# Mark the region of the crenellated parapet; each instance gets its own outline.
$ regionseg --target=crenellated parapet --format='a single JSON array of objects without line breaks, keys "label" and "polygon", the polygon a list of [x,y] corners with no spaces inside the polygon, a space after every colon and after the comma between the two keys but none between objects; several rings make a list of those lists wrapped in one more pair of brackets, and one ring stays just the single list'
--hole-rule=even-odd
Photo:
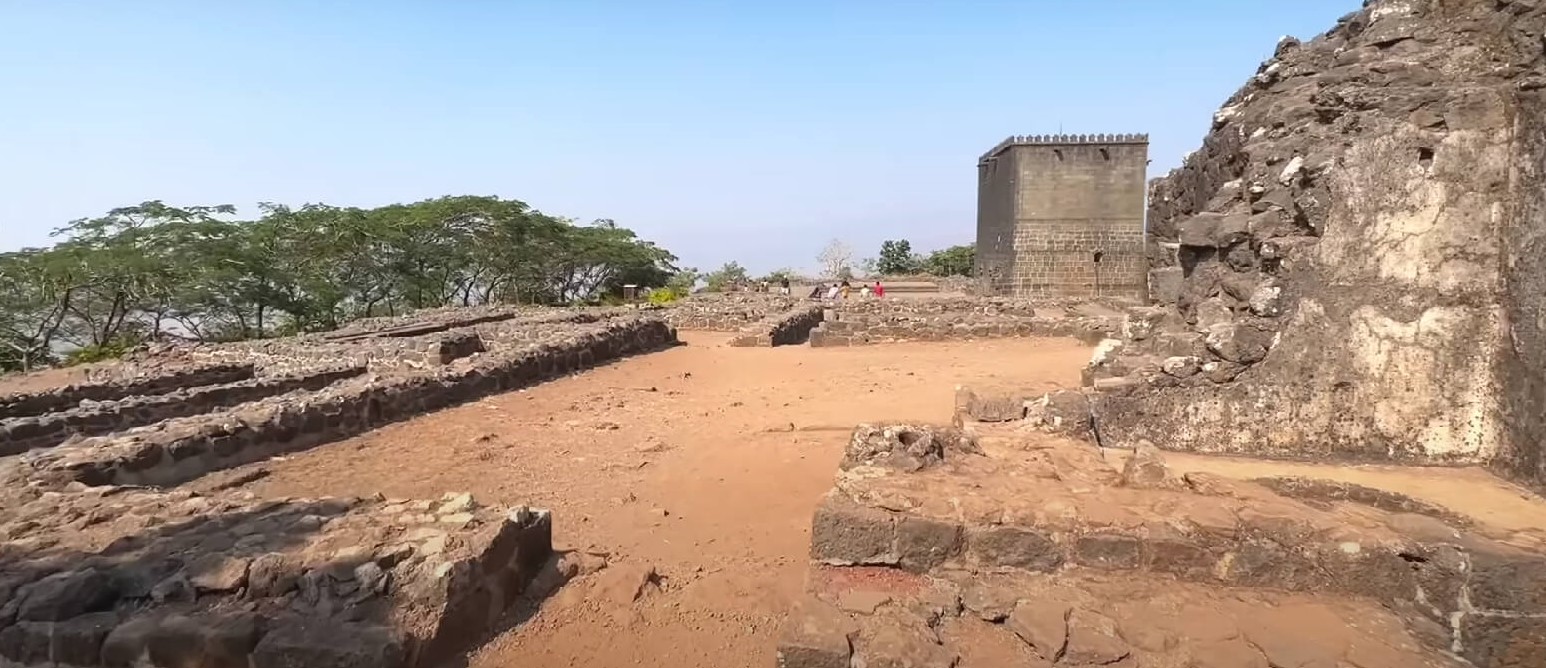
[{"label": "crenellated parapet", "polygon": [[1147,145],[1150,139],[1146,133],[1098,133],[1091,134],[1017,135],[1006,138],[983,155],[980,160],[987,160],[995,157],[1012,146],[1057,146],[1080,145]]}]

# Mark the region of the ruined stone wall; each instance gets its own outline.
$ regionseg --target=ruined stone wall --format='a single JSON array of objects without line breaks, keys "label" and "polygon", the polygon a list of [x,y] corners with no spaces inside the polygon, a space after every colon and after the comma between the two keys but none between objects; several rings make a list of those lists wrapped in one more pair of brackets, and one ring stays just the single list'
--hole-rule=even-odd
[{"label": "ruined stone wall", "polygon": [[[1379,0],[1341,20],[1333,30],[1307,43],[1285,38],[1272,59],[1219,111],[1205,148],[1154,187],[1150,220],[1155,235],[1176,245],[1181,281],[1174,311],[1200,344],[1197,359],[1164,362],[1165,370],[1097,399],[1102,429],[1113,444],[1131,445],[1144,438],[1169,448],[1303,458],[1482,463],[1511,452],[1514,472],[1529,469],[1531,443],[1514,443],[1513,423],[1529,432],[1530,417],[1506,423],[1509,387],[1531,388],[1533,359],[1508,372],[1511,308],[1521,315],[1535,308],[1536,298],[1512,293],[1540,283],[1539,263],[1510,261],[1507,247],[1532,247],[1540,219],[1526,205],[1529,179],[1515,174],[1515,166],[1536,160],[1516,121],[1527,107],[1520,91],[1540,88],[1546,6],[1518,2]],[[1147,354],[1145,341],[1129,341],[1116,355]]]},{"label": "ruined stone wall", "polygon": [[1147,137],[1140,135],[1081,135],[1011,138],[988,153],[979,164],[979,207],[979,252],[978,267],[990,293],[1023,296],[1117,296],[1143,300],[1147,294],[1147,264],[1143,231]]},{"label": "ruined stone wall", "polygon": [[1118,310],[1102,308],[1094,304],[1067,304],[1000,298],[967,298],[916,300],[888,299],[852,300],[835,304],[827,310],[824,320],[809,336],[812,347],[833,347],[914,341],[941,341],[1020,337],[1071,337],[1093,341],[1115,333],[1123,320]]},{"label": "ruined stone wall", "polygon": [[234,383],[183,388],[165,394],[133,396],[114,401],[85,402],[78,408],[35,416],[0,419],[0,456],[20,453],[32,449],[53,447],[73,437],[106,434],[184,416],[199,415],[243,403],[299,390],[317,390],[338,381],[366,373],[362,365],[319,369],[282,376],[256,378]]},{"label": "ruined stone wall", "polygon": [[804,304],[765,318],[742,329],[729,345],[739,347],[767,347],[805,343],[808,339],[811,332],[823,319],[823,308],[818,304]]},{"label": "ruined stone wall", "polygon": [[298,392],[237,406],[238,421],[220,413],[179,418],[109,436],[86,438],[35,453],[26,461],[11,464],[22,468],[24,479],[55,482],[74,481],[92,485],[172,485],[212,472],[353,436],[385,424],[513,389],[602,362],[667,346],[675,341],[675,329],[656,319],[615,319],[601,324],[571,328],[567,335],[514,352],[479,354],[427,372],[380,377],[368,376],[335,384],[316,392]]},{"label": "ruined stone wall", "polygon": [[728,332],[738,332],[768,317],[783,313],[806,301],[803,295],[782,296],[775,293],[732,293],[720,294],[706,293],[686,298],[666,309],[663,317],[673,326],[680,330]]},{"label": "ruined stone wall", "polygon": [[131,366],[110,380],[66,386],[39,392],[20,393],[0,397],[0,418],[28,416],[69,409],[85,401],[113,401],[133,396],[161,394],[183,387],[236,382],[252,378],[255,372],[253,364],[193,364],[180,368],[153,368],[140,372]]}]

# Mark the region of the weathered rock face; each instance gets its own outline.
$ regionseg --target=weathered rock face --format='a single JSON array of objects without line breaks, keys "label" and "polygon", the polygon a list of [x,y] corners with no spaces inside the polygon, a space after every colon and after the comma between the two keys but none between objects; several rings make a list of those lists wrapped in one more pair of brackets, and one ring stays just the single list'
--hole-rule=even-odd
[{"label": "weathered rock face", "polygon": [[1214,129],[1183,166],[1152,185],[1150,225],[1165,252],[1155,259],[1154,283],[1169,285],[1175,309],[1204,343],[1199,375],[1161,375],[1096,402],[1106,436],[1122,446],[1149,439],[1162,447],[1303,457],[1493,463],[1519,479],[1546,485],[1546,467],[1537,444],[1546,430],[1546,322],[1541,315],[1546,268],[1541,252],[1546,229],[1546,184],[1540,172],[1545,155],[1546,4],[1529,0],[1373,0],[1309,43],[1284,38],[1273,57],[1215,116]]}]

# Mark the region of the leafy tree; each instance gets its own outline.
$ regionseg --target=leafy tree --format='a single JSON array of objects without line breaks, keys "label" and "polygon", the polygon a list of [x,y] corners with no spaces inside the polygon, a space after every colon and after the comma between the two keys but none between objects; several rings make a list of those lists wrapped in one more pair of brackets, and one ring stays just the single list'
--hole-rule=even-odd
[{"label": "leafy tree", "polygon": [[737,285],[743,284],[749,281],[749,275],[745,268],[733,261],[727,263],[717,270],[709,273],[703,277],[706,283],[706,289],[715,292],[723,292]]},{"label": "leafy tree", "polygon": [[677,297],[684,297],[690,295],[700,277],[699,272],[693,268],[686,268],[677,271],[666,283],[665,287],[669,290]]},{"label": "leafy tree", "polygon": [[910,241],[904,240],[888,240],[883,242],[876,263],[876,271],[881,274],[892,275],[914,273],[918,271],[920,262],[912,253]]},{"label": "leafy tree", "polygon": [[972,276],[975,256],[975,247],[971,245],[959,245],[931,252],[923,262],[923,269],[930,274],[943,277],[948,276]]},{"label": "leafy tree", "polygon": [[232,220],[232,206],[173,207],[157,200],[112,210],[102,217],[72,221],[55,233],[63,239],[51,248],[0,253],[0,369],[24,369],[55,362],[65,352],[74,361],[116,355],[149,338],[174,336],[205,340],[240,339],[333,328],[347,319],[395,314],[416,308],[496,302],[557,303],[588,302],[620,293],[622,284],[663,287],[678,277],[674,255],[607,219],[584,225],[538,212],[520,201],[465,195],[366,209],[311,204],[295,207],[263,202],[257,220]]}]

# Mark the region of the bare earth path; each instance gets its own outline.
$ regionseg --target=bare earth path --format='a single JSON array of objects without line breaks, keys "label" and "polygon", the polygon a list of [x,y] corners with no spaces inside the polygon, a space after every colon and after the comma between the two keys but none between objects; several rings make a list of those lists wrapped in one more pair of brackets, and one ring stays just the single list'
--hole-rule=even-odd
[{"label": "bare earth path", "polygon": [[[557,545],[609,552],[610,568],[570,584],[527,623],[493,641],[470,660],[473,666],[644,666],[717,668],[772,665],[777,626],[805,576],[810,516],[820,496],[828,490],[844,443],[855,422],[886,419],[949,420],[955,384],[1034,379],[1026,389],[1074,386],[1090,351],[1072,341],[1008,340],[839,348],[728,348],[724,336],[683,334],[688,345],[407,422],[261,466],[272,474],[248,488],[266,497],[344,494],[428,498],[463,490],[488,503],[525,504],[554,509]],[[635,601],[628,575],[653,566],[662,582]]]}]

